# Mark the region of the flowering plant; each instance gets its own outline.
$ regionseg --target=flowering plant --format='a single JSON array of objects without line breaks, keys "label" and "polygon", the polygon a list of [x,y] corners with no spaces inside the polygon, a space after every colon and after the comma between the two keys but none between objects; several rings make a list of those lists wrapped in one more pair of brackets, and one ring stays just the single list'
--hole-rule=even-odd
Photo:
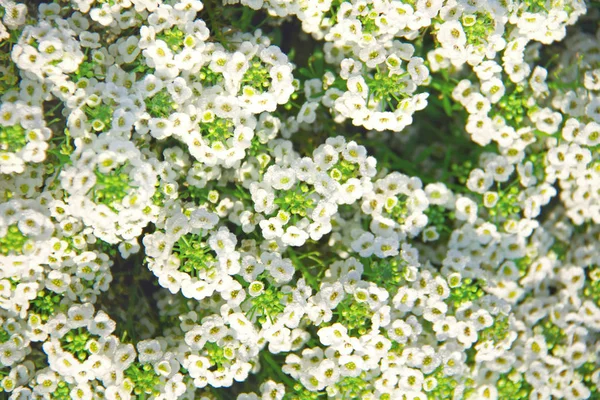
[{"label": "flowering plant", "polygon": [[600,38],[598,2],[577,0],[56,0],[52,2],[0,0],[0,395],[12,399],[413,399],[600,399]]}]

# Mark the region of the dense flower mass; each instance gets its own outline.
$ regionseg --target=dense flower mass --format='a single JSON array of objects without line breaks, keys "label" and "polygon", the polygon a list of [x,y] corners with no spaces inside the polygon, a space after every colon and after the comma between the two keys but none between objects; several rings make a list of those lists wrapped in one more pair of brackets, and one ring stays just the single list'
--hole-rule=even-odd
[{"label": "dense flower mass", "polygon": [[359,399],[408,400],[442,399],[499,400],[600,399],[600,8],[598,2],[578,0],[58,0],[0,1],[0,397],[12,399],[210,399],[264,400]]}]

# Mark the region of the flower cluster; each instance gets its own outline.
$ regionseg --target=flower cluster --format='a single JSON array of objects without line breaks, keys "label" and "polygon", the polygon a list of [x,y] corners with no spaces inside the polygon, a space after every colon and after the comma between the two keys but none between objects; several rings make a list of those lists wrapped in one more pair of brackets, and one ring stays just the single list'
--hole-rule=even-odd
[{"label": "flower cluster", "polygon": [[216,0],[69,0],[44,3],[0,0],[0,393],[10,399],[320,399],[595,399],[600,390],[600,51],[599,9],[594,2],[570,1],[354,0],[350,1]]}]

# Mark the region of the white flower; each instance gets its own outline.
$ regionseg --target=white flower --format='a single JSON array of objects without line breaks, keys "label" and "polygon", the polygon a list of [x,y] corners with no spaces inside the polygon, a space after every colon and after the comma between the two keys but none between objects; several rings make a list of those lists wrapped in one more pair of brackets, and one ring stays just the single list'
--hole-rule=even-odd
[{"label": "white flower", "polygon": [[75,329],[81,327],[86,326],[93,321],[94,308],[92,304],[87,303],[82,305],[75,305],[69,308],[68,313],[69,321],[69,325],[71,329]]},{"label": "white flower", "polygon": [[461,196],[456,199],[456,218],[460,220],[467,221],[470,223],[474,223],[477,217],[477,204],[472,200],[466,197]]},{"label": "white flower", "polygon": [[109,4],[105,3],[106,4],[102,4],[101,9],[96,7],[91,10],[89,14],[90,14],[91,19],[99,23],[104,26],[108,26],[112,24],[114,20],[114,18],[111,12]]},{"label": "white flower", "polygon": [[287,244],[291,246],[302,246],[309,237],[307,232],[294,226],[289,226],[281,238],[283,243]]},{"label": "white flower", "polygon": [[158,340],[144,340],[139,342],[136,346],[138,351],[138,358],[141,364],[157,361],[161,359],[163,352],[160,344]]},{"label": "white flower", "polygon": [[455,46],[464,46],[466,43],[466,36],[463,28],[459,21],[446,21],[440,26],[436,36],[437,40],[446,48],[452,48]]},{"label": "white flower", "polygon": [[272,218],[264,220],[259,222],[262,232],[264,239],[270,240],[283,235],[283,229],[281,221],[277,218]]}]

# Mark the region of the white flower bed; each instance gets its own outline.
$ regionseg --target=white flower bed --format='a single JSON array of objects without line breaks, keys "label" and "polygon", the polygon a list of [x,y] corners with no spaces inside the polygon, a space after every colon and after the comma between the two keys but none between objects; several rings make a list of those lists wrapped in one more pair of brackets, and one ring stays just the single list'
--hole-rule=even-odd
[{"label": "white flower bed", "polygon": [[0,1],[0,397],[12,399],[412,399],[600,399],[600,55],[600,8],[594,1],[316,0],[56,0],[52,3]]}]

